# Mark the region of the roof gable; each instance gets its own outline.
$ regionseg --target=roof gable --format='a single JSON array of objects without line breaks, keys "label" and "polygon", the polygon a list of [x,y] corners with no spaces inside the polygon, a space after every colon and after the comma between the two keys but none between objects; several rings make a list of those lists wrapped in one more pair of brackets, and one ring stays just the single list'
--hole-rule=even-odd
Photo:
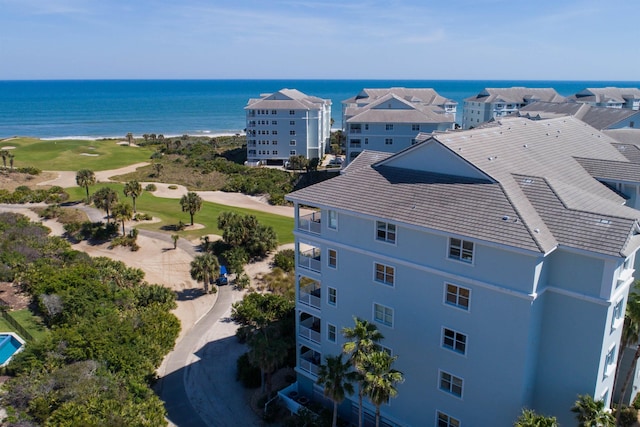
[{"label": "roof gable", "polygon": [[434,137],[400,152],[393,156],[378,163],[373,166],[382,166],[434,173],[451,175],[473,179],[493,181],[489,176],[445,146]]}]

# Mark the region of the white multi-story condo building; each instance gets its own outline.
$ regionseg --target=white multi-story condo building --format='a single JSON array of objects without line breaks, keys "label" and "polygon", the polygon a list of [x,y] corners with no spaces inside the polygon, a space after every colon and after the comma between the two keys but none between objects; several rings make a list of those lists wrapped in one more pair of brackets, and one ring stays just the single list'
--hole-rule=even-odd
[{"label": "white multi-story condo building", "polygon": [[640,111],[628,109],[618,109],[594,106],[587,103],[583,103],[567,102],[563,103],[545,102],[538,101],[527,105],[519,109],[517,115],[535,120],[541,120],[565,116],[572,116],[577,118],[598,130],[608,130],[631,129],[640,128]]},{"label": "white multi-story condo building", "polygon": [[520,108],[528,104],[536,101],[557,102],[564,102],[565,98],[561,96],[552,88],[538,88],[513,87],[509,88],[486,88],[474,96],[465,99],[463,108],[462,129],[470,129],[490,120],[500,118],[516,112]]},{"label": "white multi-story condo building", "polygon": [[423,88],[389,88],[387,89],[364,89],[356,96],[343,101],[343,125],[346,138],[347,163],[352,160],[365,149],[388,152],[397,152],[414,144],[418,134],[454,129],[457,102],[438,95],[433,89]]},{"label": "white multi-story condo building", "polygon": [[621,108],[636,110],[640,110],[640,89],[636,88],[628,88],[607,87],[603,88],[587,88],[567,98],[568,100],[582,103],[586,103],[595,106],[620,109]]},{"label": "white multi-story condo building", "polygon": [[247,164],[265,164],[282,165],[288,160],[290,156],[301,155],[309,159],[322,158],[330,138],[331,122],[331,100],[306,95],[296,89],[283,89],[277,92],[269,94],[264,94],[259,98],[249,100],[245,108],[246,114]]},{"label": "white multi-story condo building", "polygon": [[[563,426],[576,422],[570,410],[579,394],[588,394],[610,405],[627,295],[633,279],[634,259],[640,245],[640,211],[624,204],[637,205],[640,167],[621,154],[610,138],[571,116],[537,122],[514,116],[472,130],[420,136],[418,143],[396,154],[364,151],[337,177],[292,193],[286,197],[295,204],[297,381],[280,395],[293,411],[299,407],[287,395],[322,400],[322,389],[316,384],[318,369],[325,356],[339,354],[345,341],[341,329],[353,326],[353,315],[374,322],[385,337],[381,344],[398,358],[394,367],[403,372],[406,381],[398,387],[399,395],[381,408],[385,424],[407,426],[511,426],[525,407],[557,418]],[[340,407],[342,416],[354,422],[358,396],[349,396]],[[318,209],[311,215],[301,215],[301,206]]]}]

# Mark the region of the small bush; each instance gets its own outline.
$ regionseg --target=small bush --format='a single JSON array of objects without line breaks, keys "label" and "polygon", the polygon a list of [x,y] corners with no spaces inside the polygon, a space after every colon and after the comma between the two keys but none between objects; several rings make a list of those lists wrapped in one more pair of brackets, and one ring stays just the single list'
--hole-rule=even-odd
[{"label": "small bush", "polygon": [[238,358],[236,363],[237,369],[236,376],[236,380],[241,382],[245,388],[258,388],[261,384],[261,374],[260,369],[253,366],[249,361],[248,353],[245,353]]},{"label": "small bush", "polygon": [[637,421],[638,415],[638,410],[632,406],[631,407],[627,406],[622,406],[621,410],[620,419],[620,426],[625,427],[630,427],[634,425]]},{"label": "small bush", "polygon": [[275,267],[278,267],[284,271],[287,272],[293,271],[295,266],[295,253],[293,249],[287,249],[279,251],[274,257],[274,261],[273,262]]},{"label": "small bush", "polygon": [[145,186],[145,191],[152,192],[156,191],[157,190],[157,186],[155,184],[151,183]]},{"label": "small bush", "polygon": [[235,281],[235,285],[237,289],[243,290],[247,288],[250,284],[250,279],[248,275],[244,272],[242,272],[237,278]]},{"label": "small bush", "polygon": [[175,190],[179,187],[176,185],[170,185],[169,184],[168,189]]},{"label": "small bush", "polygon": [[135,221],[141,221],[152,220],[152,216],[150,214],[144,213],[137,213],[134,218]]},{"label": "small bush", "polygon": [[640,393],[637,393],[633,401],[632,406],[638,410],[640,410]]}]

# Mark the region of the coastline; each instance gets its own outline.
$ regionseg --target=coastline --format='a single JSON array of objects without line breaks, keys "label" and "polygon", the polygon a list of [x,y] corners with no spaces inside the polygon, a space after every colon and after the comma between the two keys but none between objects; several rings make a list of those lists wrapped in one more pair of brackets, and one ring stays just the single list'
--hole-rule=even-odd
[{"label": "coastline", "polygon": [[[0,139],[0,141],[8,141],[8,140],[21,137],[38,139],[44,141],[67,140],[82,140],[89,141],[112,140],[123,140],[126,138],[122,136],[82,136],[77,136],[47,137],[15,136]],[[192,137],[211,137],[209,138],[228,136],[245,136],[245,131],[233,132],[208,132],[196,133],[174,134],[164,135],[165,138],[176,138],[185,135]],[[142,139],[143,135],[134,134],[133,137],[137,139]]]}]

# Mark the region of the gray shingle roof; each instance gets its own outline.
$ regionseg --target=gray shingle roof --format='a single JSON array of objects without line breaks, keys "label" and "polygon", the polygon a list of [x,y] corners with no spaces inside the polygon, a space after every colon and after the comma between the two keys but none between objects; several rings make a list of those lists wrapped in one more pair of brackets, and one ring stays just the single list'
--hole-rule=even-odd
[{"label": "gray shingle roof", "polygon": [[536,119],[540,119],[555,118],[564,115],[574,116],[582,121],[599,130],[603,130],[631,117],[637,116],[640,122],[640,111],[636,111],[628,109],[617,109],[593,106],[581,103],[569,102],[564,103],[544,102],[534,102],[519,109],[518,116]]},{"label": "gray shingle roof", "polygon": [[[348,123],[455,123],[455,114],[445,113],[443,109],[437,106],[414,104],[401,98],[394,94],[388,94],[361,108],[349,108],[345,115],[350,116],[347,120]],[[391,101],[402,106],[404,108],[386,108],[383,106]]]},{"label": "gray shingle roof", "polygon": [[[301,203],[350,211],[512,246],[546,253],[561,245],[617,256],[630,252],[630,240],[614,233],[610,239],[598,231],[600,226],[614,224],[619,233],[630,233],[640,217],[640,212],[623,205],[624,199],[593,178],[576,158],[622,163],[629,162],[612,144],[612,139],[574,118],[568,117],[543,121],[532,121],[521,118],[502,119],[491,127],[426,136],[424,141],[393,155],[365,151],[338,177],[292,193],[287,198]],[[429,153],[435,153],[442,158],[459,159],[457,165],[468,164],[468,172],[456,169],[463,177],[442,175],[445,162],[441,160],[430,161]],[[604,219],[591,229],[590,221]]]},{"label": "gray shingle roof", "polygon": [[503,101],[509,103],[517,103],[519,104],[531,102],[537,100],[551,102],[562,102],[566,99],[558,94],[556,90],[552,88],[537,88],[515,87],[509,88],[486,88],[476,95],[465,99],[466,101],[490,103],[498,101]]},{"label": "gray shingle roof", "polygon": [[433,88],[415,88],[394,87],[390,88],[365,88],[357,95],[341,102],[344,104],[351,104],[355,103],[362,105],[373,102],[378,99],[389,94],[394,94],[403,99],[416,103],[420,103],[426,105],[432,105],[441,106],[445,104],[450,104],[457,105],[456,101],[443,97],[437,93]]},{"label": "gray shingle roof", "polygon": [[605,88],[586,88],[579,92],[567,98],[581,102],[606,103],[610,101],[620,103],[624,103],[626,99],[640,99],[640,89],[636,88],[603,87]]},{"label": "gray shingle roof", "polygon": [[313,96],[309,96],[295,89],[281,89],[280,91],[269,94],[262,94],[260,98],[250,98],[244,109],[251,109],[284,110],[288,109],[297,110],[317,110],[321,108],[323,104],[330,105],[331,101]]},{"label": "gray shingle roof", "polygon": [[603,133],[612,138],[619,143],[630,145],[636,145],[640,146],[640,128],[635,128],[633,129],[628,128],[624,129],[620,129],[604,130]]},{"label": "gray shingle roof", "polygon": [[588,171],[594,178],[610,181],[624,181],[636,183],[640,183],[640,164],[627,161],[616,161],[597,159],[576,158],[576,159],[584,169]]}]

